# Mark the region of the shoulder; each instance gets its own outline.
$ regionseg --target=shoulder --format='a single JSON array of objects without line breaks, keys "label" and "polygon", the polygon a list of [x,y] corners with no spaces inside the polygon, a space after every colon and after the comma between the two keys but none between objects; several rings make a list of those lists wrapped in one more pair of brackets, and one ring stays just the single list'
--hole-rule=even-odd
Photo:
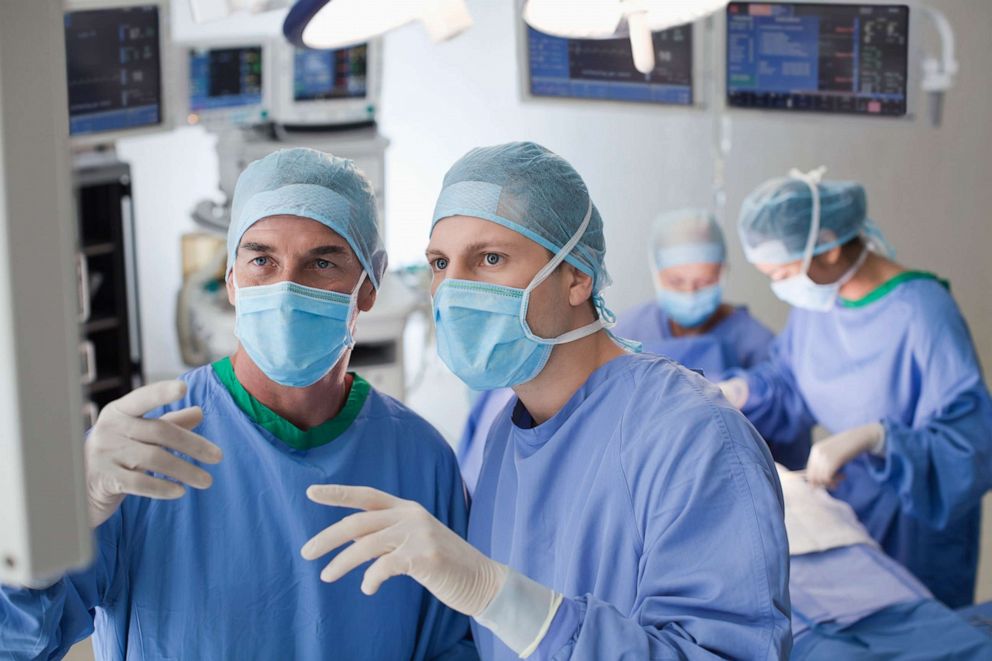
[{"label": "shoulder", "polygon": [[772,463],[763,442],[745,417],[725,400],[716,386],[699,374],[665,358],[653,356],[642,356],[632,362],[629,372],[629,393],[622,418],[622,464],[665,466],[676,471],[693,463],[716,464],[731,462],[741,462],[769,467]]},{"label": "shoulder", "polygon": [[396,399],[371,387],[359,419],[359,423],[373,427],[365,432],[374,434],[378,442],[388,444],[401,456],[415,455],[422,458],[426,456],[447,467],[457,469],[457,464],[452,448],[442,436],[429,422]]}]

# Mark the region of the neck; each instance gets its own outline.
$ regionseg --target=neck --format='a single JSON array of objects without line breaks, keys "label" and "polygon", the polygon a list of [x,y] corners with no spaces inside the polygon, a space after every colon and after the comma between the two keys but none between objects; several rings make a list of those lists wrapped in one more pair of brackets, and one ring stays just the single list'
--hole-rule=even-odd
[{"label": "neck", "polygon": [[868,256],[865,261],[852,278],[839,289],[839,295],[843,298],[849,300],[858,300],[864,297],[889,280],[899,274],[906,271],[904,267],[884,257],[872,252]]},{"label": "neck", "polygon": [[302,388],[284,386],[269,379],[239,346],[231,359],[235,374],[240,384],[256,399],[265,406],[300,429],[306,431],[335,417],[343,408],[349,394],[352,378],[347,374],[350,352],[346,352],[327,375],[313,385]]},{"label": "neck", "polygon": [[625,353],[608,335],[603,329],[591,335],[576,341],[554,346],[546,366],[536,378],[513,388],[521,401],[537,424],[541,424],[555,415],[587,380],[596,369]]}]

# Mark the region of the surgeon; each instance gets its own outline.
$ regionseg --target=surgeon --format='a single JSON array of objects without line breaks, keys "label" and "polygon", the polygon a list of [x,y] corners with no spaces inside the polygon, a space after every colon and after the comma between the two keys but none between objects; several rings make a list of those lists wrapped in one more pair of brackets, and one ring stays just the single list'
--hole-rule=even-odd
[{"label": "surgeon", "polygon": [[[730,368],[751,366],[766,360],[774,334],[749,314],[746,307],[724,304],[722,281],[726,266],[726,248],[722,232],[713,215],[702,209],[683,209],[663,214],[654,222],[649,260],[657,299],[636,307],[620,317],[614,330],[620,336],[640,342],[644,351],[669,357],[717,382]],[[481,467],[486,439],[496,417],[514,396],[509,388],[480,393],[474,402],[457,448],[457,456],[467,488],[473,494]],[[774,444],[776,459],[790,468],[801,468],[805,463],[809,448],[808,434],[801,434],[795,442],[782,441]]]},{"label": "surgeon", "polygon": [[711,380],[718,380],[726,370],[737,367],[750,367],[765,360],[774,335],[770,330],[750,315],[745,306],[734,306],[724,302],[722,281],[726,267],[726,248],[722,231],[713,216],[704,210],[685,209],[663,214],[654,222],[650,257],[656,299],[636,307],[620,318],[615,329],[618,334],[641,342],[645,351],[667,356],[686,366],[700,371]]},{"label": "surgeon", "polygon": [[427,256],[434,272],[433,299],[440,357],[464,382],[476,389],[513,388],[512,409],[499,416],[490,436],[471,514],[468,544],[418,504],[379,489],[331,484],[314,485],[309,492],[315,501],[355,512],[308,541],[301,553],[314,560],[337,550],[320,577],[333,583],[359,573],[365,594],[376,594],[403,575],[412,577],[452,608],[473,618],[474,639],[482,659],[782,658],[790,648],[787,547],[780,486],[767,447],[746,420],[703,377],[667,359],[628,351],[628,344],[607,332],[612,318],[600,291],[608,285],[602,220],[580,175],[563,159],[537,144],[524,142],[471,150],[448,171],[437,203]]},{"label": "surgeon", "polygon": [[342,518],[345,512],[319,507],[306,499],[306,487],[315,481],[370,485],[417,504],[454,537],[464,534],[468,515],[453,453],[433,428],[396,401],[380,393],[348,368],[357,316],[372,307],[386,267],[371,184],[352,162],[304,148],[273,153],[245,169],[235,189],[228,240],[228,294],[236,309],[239,346],[233,356],[188,373],[181,380],[144,387],[107,406],[86,441],[88,505],[96,540],[96,558],[90,569],[62,577],[43,589],[3,588],[0,592],[0,656],[13,659],[58,658],[95,630],[94,646],[97,659],[435,659],[478,658],[470,643],[462,643],[469,623],[413,581],[393,581],[371,600],[359,592],[359,577],[348,577],[334,585],[320,584],[317,569],[299,558],[296,551],[313,533]]},{"label": "surgeon", "polygon": [[967,326],[945,282],[929,272],[911,270],[876,252],[883,240],[867,216],[865,189],[853,182],[821,181],[821,170],[767,181],[743,201],[738,228],[747,259],[770,278],[774,293],[793,307],[785,328],[774,344],[769,361],[738,374],[720,386],[764,435],[789,434],[817,422],[833,435],[813,445],[806,469],[807,481],[830,488],[835,496],[848,502],[881,548],[912,571],[943,603],[955,608],[972,602],[978,557],[981,498],[992,485],[992,404]]}]

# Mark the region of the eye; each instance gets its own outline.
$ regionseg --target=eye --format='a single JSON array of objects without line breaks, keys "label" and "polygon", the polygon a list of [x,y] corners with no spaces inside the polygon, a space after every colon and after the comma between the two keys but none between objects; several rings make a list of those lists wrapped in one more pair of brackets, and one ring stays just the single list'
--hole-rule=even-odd
[{"label": "eye", "polygon": [[490,266],[494,266],[500,264],[502,260],[502,256],[498,254],[494,253],[486,253],[484,257],[486,264]]},{"label": "eye", "polygon": [[444,270],[448,264],[448,260],[445,258],[437,258],[432,263],[433,267],[437,270]]},{"label": "eye", "polygon": [[268,264],[268,257],[264,256],[260,256],[252,259],[252,264],[256,266],[263,267]]},{"label": "eye", "polygon": [[319,269],[326,269],[331,267],[333,265],[327,260],[321,259],[317,259],[315,262],[316,267]]}]

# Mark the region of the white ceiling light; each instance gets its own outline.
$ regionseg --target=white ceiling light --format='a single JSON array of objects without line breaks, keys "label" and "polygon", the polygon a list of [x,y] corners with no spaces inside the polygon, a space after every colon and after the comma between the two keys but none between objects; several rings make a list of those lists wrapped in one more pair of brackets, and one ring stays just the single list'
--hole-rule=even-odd
[{"label": "white ceiling light", "polygon": [[651,33],[691,22],[722,9],[728,4],[727,0],[527,0],[523,12],[524,21],[537,31],[556,36],[575,39],[605,39],[630,36],[635,67],[645,75],[654,69],[655,57]]},{"label": "white ceiling light", "polygon": [[299,46],[319,49],[338,48],[362,43],[413,21],[421,21],[434,43],[449,39],[472,26],[472,19],[463,0],[297,0],[285,20],[283,31],[288,40]]}]

